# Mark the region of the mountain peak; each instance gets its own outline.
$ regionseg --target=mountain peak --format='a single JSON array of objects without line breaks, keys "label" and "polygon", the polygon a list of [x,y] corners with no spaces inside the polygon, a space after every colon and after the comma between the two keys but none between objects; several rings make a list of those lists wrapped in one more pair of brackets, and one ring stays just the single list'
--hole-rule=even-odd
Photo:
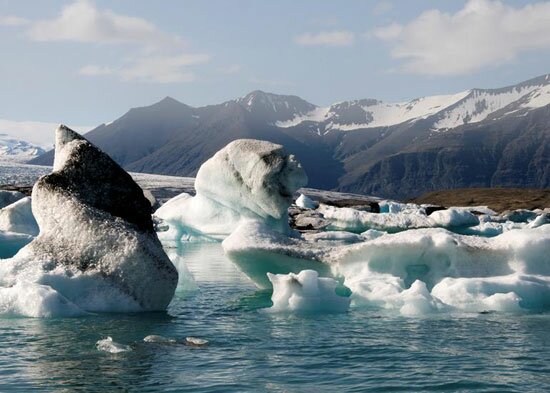
[{"label": "mountain peak", "polygon": [[295,95],[280,95],[259,90],[254,90],[243,97],[239,98],[234,101],[256,116],[261,117],[269,123],[274,124],[281,121],[287,121],[301,115],[308,113],[317,108],[316,106]]},{"label": "mountain peak", "polygon": [[165,97],[156,104],[171,104],[186,105],[179,101],[169,96],[167,96]]}]

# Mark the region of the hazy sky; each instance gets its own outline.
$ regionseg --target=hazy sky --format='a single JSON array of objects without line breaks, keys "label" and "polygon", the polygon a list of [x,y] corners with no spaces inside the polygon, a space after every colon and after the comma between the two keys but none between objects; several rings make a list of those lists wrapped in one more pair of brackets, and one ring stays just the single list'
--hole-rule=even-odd
[{"label": "hazy sky", "polygon": [[156,1],[122,0],[112,1],[0,0],[0,120],[0,125],[16,127],[19,121],[62,122],[75,126],[95,125],[113,120],[132,107],[148,105],[168,95],[193,106],[215,103],[241,96],[255,89],[298,95],[319,106],[349,99],[372,98],[395,101],[433,94],[452,93],[475,87],[500,87],[550,72],[550,2],[473,0],[467,1],[418,1],[238,0],[168,0]]}]

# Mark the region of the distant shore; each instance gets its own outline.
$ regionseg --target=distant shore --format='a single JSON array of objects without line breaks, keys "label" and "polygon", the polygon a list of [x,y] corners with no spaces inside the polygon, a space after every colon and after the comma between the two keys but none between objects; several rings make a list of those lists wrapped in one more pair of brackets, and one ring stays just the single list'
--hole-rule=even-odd
[{"label": "distant shore", "polygon": [[452,206],[486,206],[499,213],[507,210],[524,209],[532,210],[537,209],[542,209],[550,207],[550,189],[530,189],[508,188],[467,188],[465,189],[453,189],[430,192],[409,200],[409,202],[420,204],[430,204],[439,205],[447,207]]}]

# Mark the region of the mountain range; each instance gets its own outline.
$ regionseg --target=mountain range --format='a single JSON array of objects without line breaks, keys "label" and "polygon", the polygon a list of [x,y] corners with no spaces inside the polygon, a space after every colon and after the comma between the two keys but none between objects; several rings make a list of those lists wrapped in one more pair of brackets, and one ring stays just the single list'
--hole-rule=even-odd
[{"label": "mountain range", "polygon": [[[230,141],[240,138],[262,139],[282,144],[301,161],[310,179],[309,186],[402,199],[413,197],[432,190],[475,187],[515,187],[546,188],[550,187],[550,73],[512,86],[496,89],[473,89],[456,94],[425,97],[398,103],[387,103],[374,99],[366,99],[342,102],[326,107],[316,106],[296,96],[253,91],[244,97],[218,104],[195,108],[168,97],[150,106],[132,109],[114,122],[103,124],[86,134],[87,138],[104,150],[126,169],[131,171],[186,176],[194,176],[202,163]],[[51,151],[29,162],[35,164],[50,165],[54,159]]]},{"label": "mountain range", "polygon": [[41,147],[33,143],[22,140],[16,139],[5,134],[0,134],[0,160],[18,161],[23,162],[30,160],[33,158],[43,155],[46,151]]}]

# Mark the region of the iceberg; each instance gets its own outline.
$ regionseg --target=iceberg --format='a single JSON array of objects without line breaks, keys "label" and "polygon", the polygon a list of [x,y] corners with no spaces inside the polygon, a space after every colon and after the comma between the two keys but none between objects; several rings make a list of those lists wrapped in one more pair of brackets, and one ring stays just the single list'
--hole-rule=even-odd
[{"label": "iceberg", "polygon": [[292,273],[286,274],[278,274],[266,273],[273,286],[273,292],[272,299],[273,305],[269,310],[275,312],[290,312],[307,313],[330,312],[345,312],[349,309],[350,303],[349,297],[340,296],[335,292],[339,282],[331,278],[319,277],[318,272],[313,270],[304,270],[296,274]]},{"label": "iceberg", "polygon": [[[32,209],[40,230],[39,235],[13,257],[0,263],[0,285],[3,289],[16,287],[24,282],[49,287],[67,301],[71,309],[75,306],[84,311],[143,311],[164,310],[173,297],[178,280],[178,273],[164,251],[154,231],[151,215],[151,205],[133,179],[109,157],[77,133],[64,126],[59,126],[57,130],[53,172],[40,178],[32,189]],[[54,311],[37,313],[21,310],[22,315],[35,316],[62,314]],[[51,296],[51,291],[45,291],[46,296]]]},{"label": "iceberg", "polygon": [[426,215],[425,211],[419,206],[415,209],[411,208],[411,205],[407,205],[406,209],[401,205],[397,208],[387,211],[395,211],[397,212],[379,213],[374,213],[358,210],[351,208],[340,208],[321,204],[318,210],[326,220],[330,221],[329,229],[346,231],[360,233],[370,229],[380,230],[392,233],[418,228],[431,228],[435,227],[454,228],[475,226],[480,223],[479,219],[467,209],[461,208],[452,208],[435,211],[430,215]]},{"label": "iceberg", "polygon": [[319,205],[318,203],[314,201],[310,198],[303,194],[300,194],[296,201],[296,205],[301,208],[306,209],[316,209]]},{"label": "iceberg", "polygon": [[15,232],[34,236],[38,235],[39,229],[32,212],[31,203],[31,197],[25,197],[1,209],[0,210],[0,231]]},{"label": "iceberg", "polygon": [[243,220],[235,231],[222,242],[222,246],[227,257],[259,288],[269,289],[273,286],[266,273],[280,274],[297,273],[303,270],[314,270],[325,276],[331,276],[329,264],[323,263],[323,255],[328,254],[331,249],[330,244],[318,243],[309,243],[298,237],[289,236],[274,230],[264,223],[254,220]]},{"label": "iceberg", "polygon": [[[394,234],[387,234],[366,242],[335,250],[332,267],[333,274],[345,277],[344,283],[353,293],[352,298],[357,305],[365,305],[400,311],[404,314],[415,314],[419,310],[433,310],[452,309],[462,311],[516,311],[521,309],[542,310],[550,307],[550,261],[546,255],[550,245],[550,225],[544,225],[537,228],[514,229],[492,238],[460,235],[439,228],[411,230]],[[403,309],[405,296],[414,286],[425,300],[421,308],[413,306],[412,310]]]},{"label": "iceberg", "polygon": [[307,176],[299,163],[293,156],[286,153],[281,145],[259,140],[243,139],[231,142],[203,164],[198,171],[195,182],[196,195],[182,194],[170,200],[157,210],[155,215],[169,225],[169,230],[159,235],[165,240],[190,240],[194,238],[222,240],[234,231],[242,220],[254,219],[263,222],[274,230],[283,233],[290,233],[287,210],[293,201],[293,194],[307,183]]}]

